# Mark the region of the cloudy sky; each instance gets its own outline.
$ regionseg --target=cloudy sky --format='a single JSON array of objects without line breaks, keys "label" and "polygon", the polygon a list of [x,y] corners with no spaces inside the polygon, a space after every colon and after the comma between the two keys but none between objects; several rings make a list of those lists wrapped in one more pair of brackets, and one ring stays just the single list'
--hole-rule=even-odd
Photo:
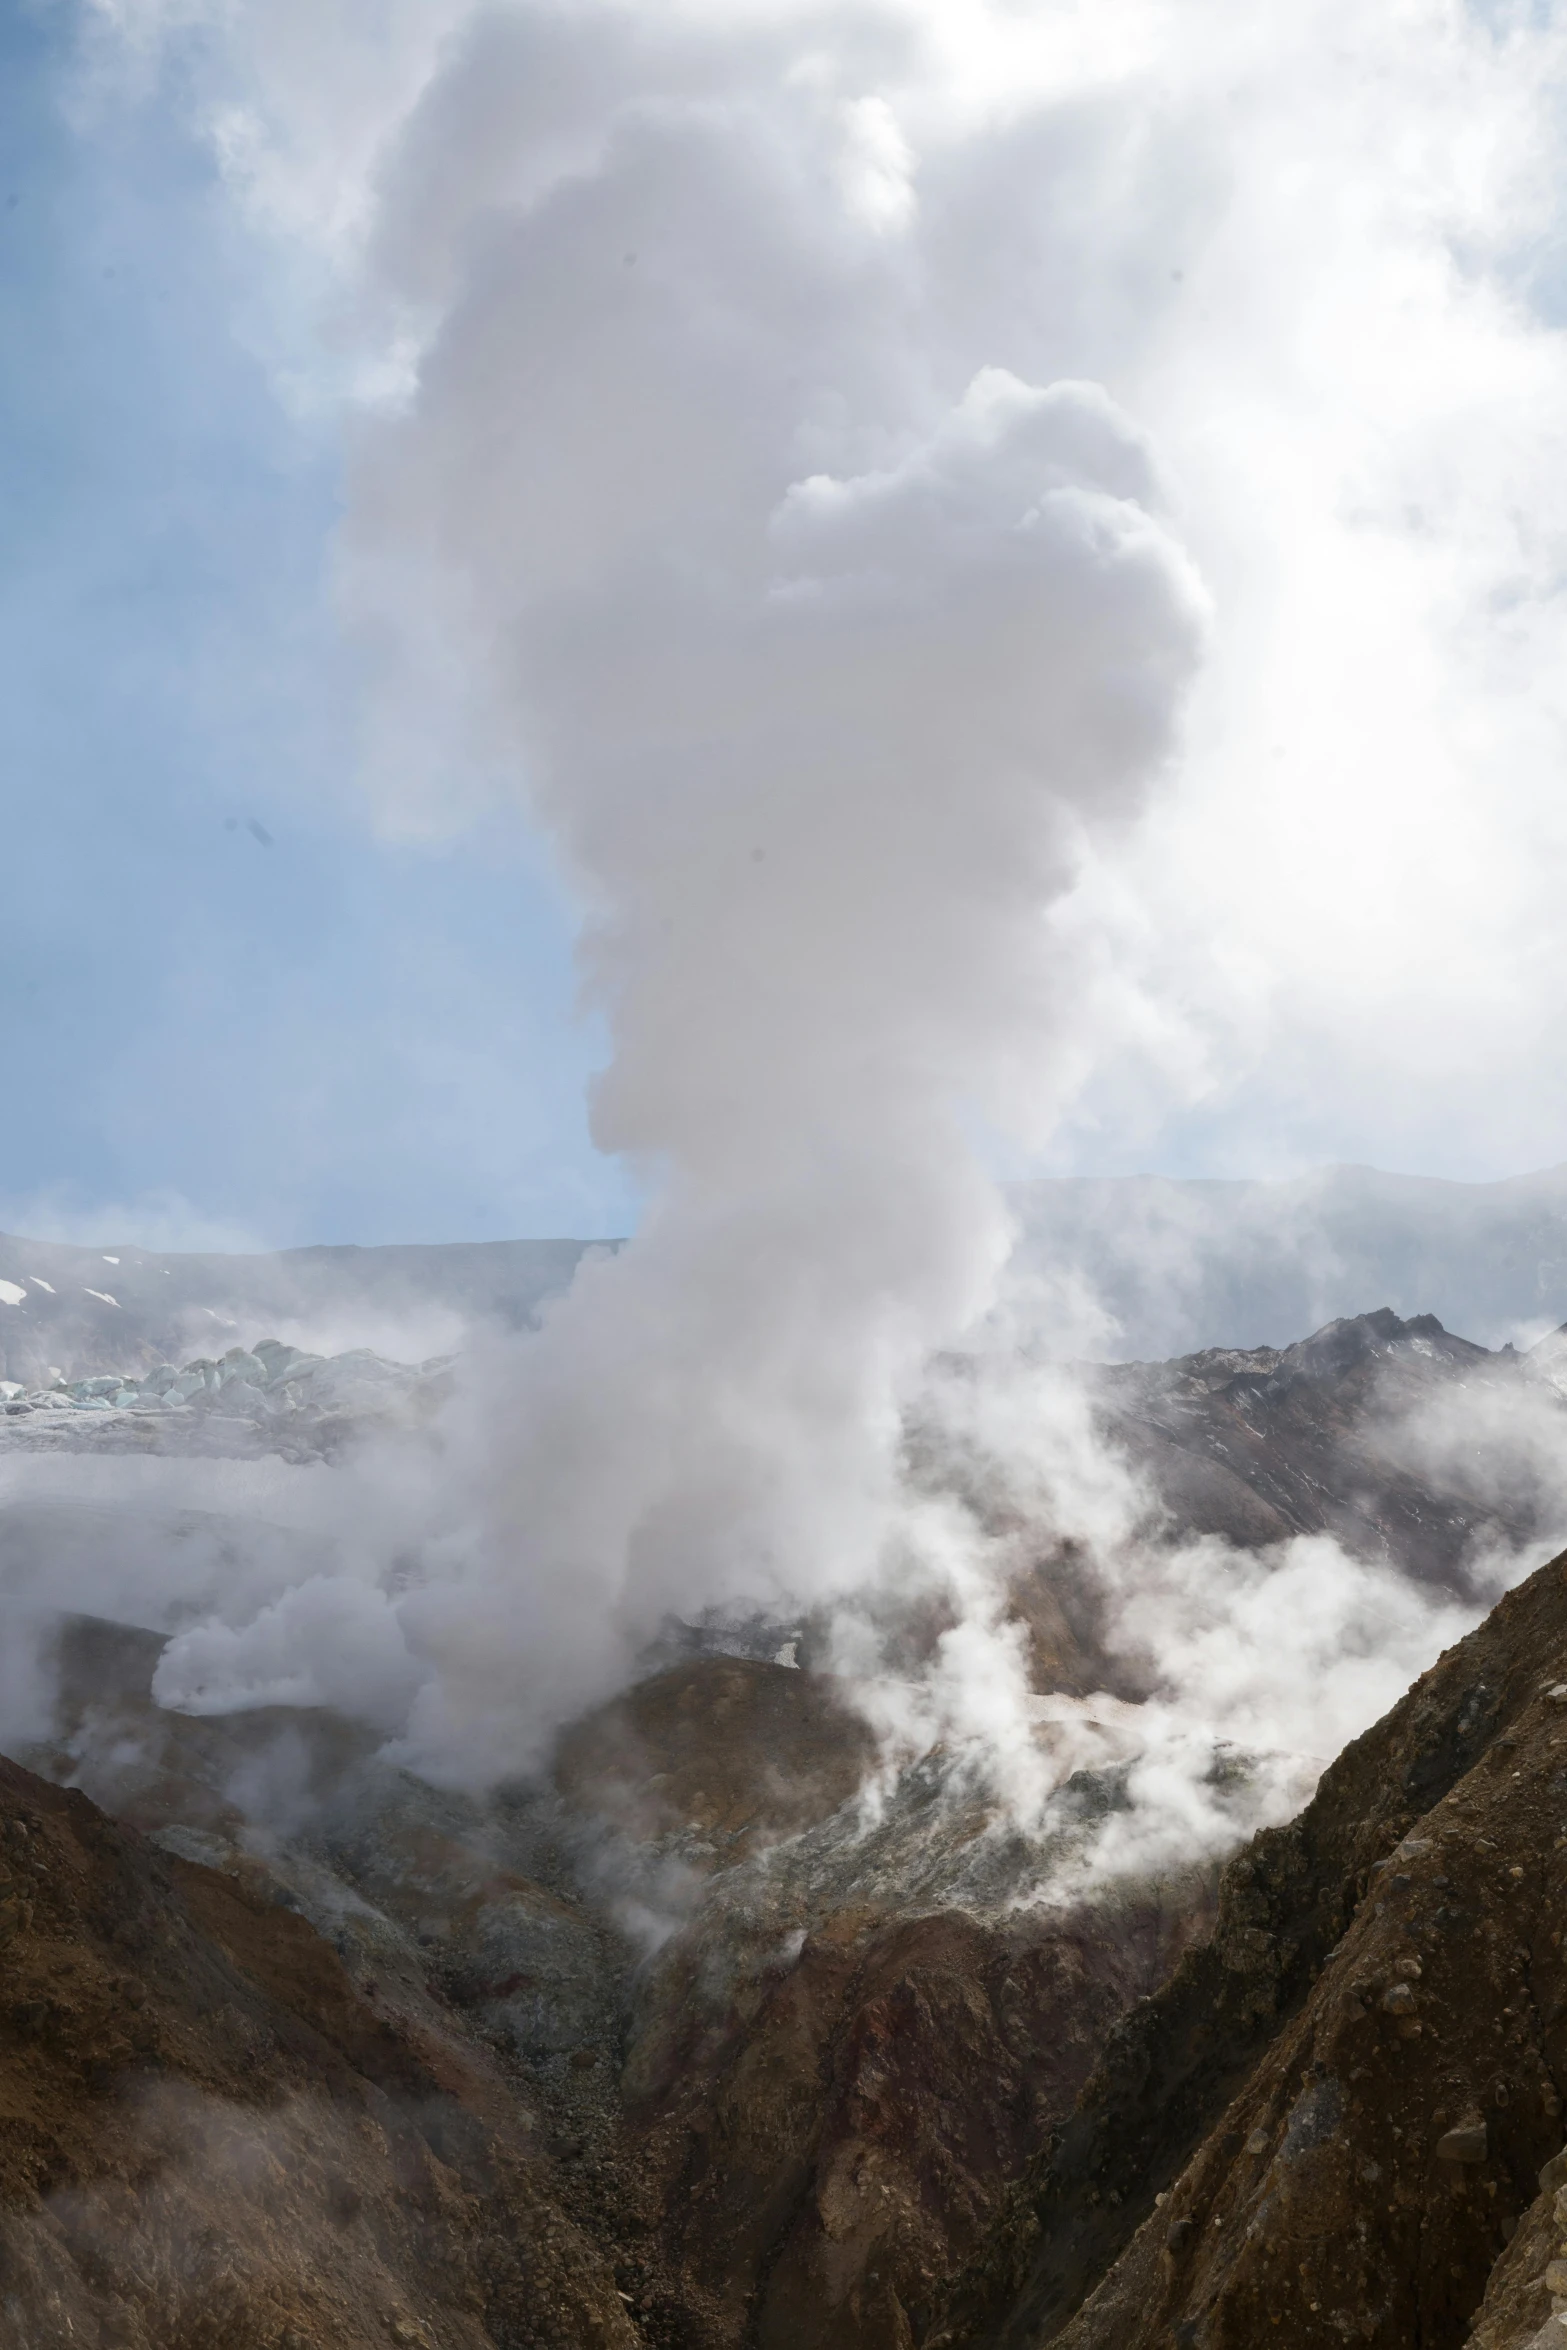
[{"label": "cloudy sky", "polygon": [[[834,1123],[868,1068],[916,1068],[1001,1170],[1273,1174],[1337,1158],[1477,1178],[1567,1159],[1564,707],[1567,673],[1567,344],[1563,338],[1563,32],[1551,8],[1310,0],[1284,14],[1211,1],[625,4],[11,2],[0,8],[4,310],[4,1221],[13,1228],[282,1242],[622,1230],[660,1157]],[[995,548],[1073,498],[1123,568],[1113,597],[1057,551],[1022,585]],[[1055,813],[1027,832],[1006,779],[1026,770]],[[590,1127],[584,1087],[614,1043],[616,1068]],[[876,1145],[896,1165],[907,1094]],[[1086,709],[1115,671],[1118,718]]]}]

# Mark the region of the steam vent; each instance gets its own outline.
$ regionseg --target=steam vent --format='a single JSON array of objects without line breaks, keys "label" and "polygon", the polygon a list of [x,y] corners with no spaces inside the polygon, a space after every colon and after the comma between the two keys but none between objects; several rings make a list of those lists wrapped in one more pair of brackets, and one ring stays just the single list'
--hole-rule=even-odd
[{"label": "steam vent", "polygon": [[[831,1676],[709,1631],[562,1738],[551,1779],[475,1800],[401,1772],[372,1733],[327,1710],[276,1703],[211,1717],[154,1703],[163,1639],[81,1614],[56,1620],[47,1654],[58,1705],[49,1733],[1,1771],[0,2241],[7,2340],[271,2350],[382,2344],[937,2347],[1418,2344],[1544,2350],[1567,2296],[1567,1831],[1567,1557],[1539,1567],[1331,1764],[1299,1817],[1259,1832],[1222,1868],[1113,1879],[1043,1905],[1018,1900],[1040,1860],[931,1754],[866,1814],[874,1740]],[[1127,1798],[1083,1773],[1055,1851]]]}]

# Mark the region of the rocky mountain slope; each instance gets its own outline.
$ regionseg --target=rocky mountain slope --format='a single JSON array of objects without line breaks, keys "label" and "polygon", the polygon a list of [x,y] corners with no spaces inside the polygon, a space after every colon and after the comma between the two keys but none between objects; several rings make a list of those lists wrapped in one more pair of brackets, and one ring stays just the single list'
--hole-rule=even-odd
[{"label": "rocky mountain slope", "polygon": [[1539,1570],[1333,1765],[1298,1821],[1260,1836],[1225,1869],[1213,1937],[1117,2027],[1073,2114],[1013,2192],[1003,2218],[954,2290],[931,2347],[1062,2344],[1064,2350],[1237,2350],[1267,2341],[1303,2350],[1358,2341],[1441,2350],[1525,2350],[1567,2294],[1567,2266],[1556,2266],[1567,2045],[1567,1833],[1567,1558]]},{"label": "rocky mountain slope", "polygon": [[8,2342],[142,2350],[382,2350],[387,2343],[467,2350],[493,2343],[628,2346],[638,2339],[604,2256],[554,2201],[527,2113],[483,2044],[452,2032],[433,2000],[351,1979],[328,1943],[263,1885],[171,1857],[71,1792],[0,1764],[0,2293]]},{"label": "rocky mountain slope", "polygon": [[1184,1534],[1212,1532],[1242,1547],[1260,1547],[1296,1534],[1329,1533],[1360,1558],[1391,1560],[1418,1580],[1458,1590],[1488,1546],[1509,1550],[1567,1534],[1561,1459],[1567,1434],[1567,1341],[1559,1330],[1522,1355],[1509,1347],[1492,1352],[1445,1330],[1433,1315],[1404,1320],[1385,1309],[1334,1322],[1287,1348],[1213,1349],[1165,1363],[1084,1367],[1101,1430],[1150,1482],[1174,1525]]},{"label": "rocky mountain slope", "polygon": [[[1143,1888],[1080,1909],[1014,1914],[1019,1853],[997,1846],[988,1807],[942,1784],[939,1758],[871,1818],[856,1802],[869,1754],[865,1728],[820,1676],[755,1660],[706,1655],[668,1669],[580,1725],[564,1742],[553,1787],[510,1790],[486,1806],[435,1791],[388,1766],[372,1737],[323,1713],[271,1707],[199,1721],[157,1708],[149,1695],[159,1638],[75,1618],[61,1627],[55,1731],[29,1755],[39,1771],[86,1791],[130,1832],[183,1864],[182,1886],[218,1878],[248,1914],[312,1922],[358,2000],[422,2050],[436,2043],[458,2071],[467,2050],[529,2163],[535,2230],[607,2261],[640,2340],[667,2350],[899,2343],[998,2209],[1006,2184],[1069,2109],[1116,2017],[1159,1984],[1208,1917],[1208,1881]],[[411,2286],[413,2312],[448,2339]],[[299,2341],[336,2340],[295,2320]],[[492,2328],[496,2344],[535,2338]],[[480,2239],[496,2217],[472,2210]]]},{"label": "rocky mountain slope", "polygon": [[[1332,1768],[1300,1820],[1259,1837],[1227,1870],[1157,1864],[1090,1882],[1075,1864],[1127,1796],[1116,1768],[1084,1767],[1029,1835],[942,1746],[891,1767],[800,1625],[676,1626],[635,1686],[567,1731],[548,1775],[478,1801],[409,1776],[375,1731],[312,1705],[186,1716],[152,1700],[163,1631],[64,1614],[65,1560],[38,1560],[65,1522],[0,1511],[0,1583],[44,1643],[54,1707],[0,1780],[0,1926],[9,1986],[0,1997],[0,2290],[29,2342],[212,2345],[642,2343],[654,2350],[839,2350],[1354,2341],[1520,2350],[1548,2310],[1557,2218],[1535,2175],[1560,2146],[1567,2010],[1555,1881],[1567,1864],[1567,1580],[1543,1568]],[[1555,1350],[1494,1354],[1384,1312],[1331,1327],[1299,1346],[1091,1373],[1091,1409],[1146,1484],[1152,1521],[1256,1544],[1321,1528],[1425,1581],[1460,1588],[1486,1542],[1544,1538],[1556,1486],[1497,1473],[1491,1430],[1527,1425],[1533,1462],[1561,1428]],[[280,1341],[206,1361],[179,1402],[156,1375],[18,1413],[4,1441],[70,1449],[270,1450],[319,1465],[371,1422],[439,1429],[444,1371],[303,1358]],[[1037,1689],[1083,1701],[1115,1675],[1065,1560],[1044,1547],[1023,1609]],[[239,1573],[220,1535],[185,1526],[134,1538],[209,1543],[218,1574]],[[1457,1413],[1477,1441],[1421,1449]]]},{"label": "rocky mountain slope", "polygon": [[62,1628],[60,1716],[39,1777],[0,1772],[7,2005],[0,2012],[0,2225],[9,2287],[36,2340],[262,2344],[602,2342],[987,2350],[1416,2344],[1425,2350],[1526,2350],[1567,2290],[1558,2258],[1567,2050],[1567,1559],[1540,1569],[1332,1766],[1302,1817],[1253,1840],[1218,1881],[1131,1887],[1071,1911],[1014,1905],[1040,1855],[997,1841],[932,1759],[873,1819],[855,1809],[865,1733],[820,1677],[748,1659],[698,1657],[643,1684],[565,1741],[554,1786],[474,1805],[391,1771],[363,1732],[285,1708],[196,1722],[150,1704],[157,1638],[78,1620]]},{"label": "rocky mountain slope", "polygon": [[[1493,1560],[1567,1538],[1567,1330],[1550,1333],[1528,1352],[1488,1350],[1445,1330],[1432,1315],[1402,1321],[1386,1308],[1334,1322],[1288,1348],[1212,1349],[1163,1362],[1065,1365],[1051,1376],[1083,1397],[1099,1446],[1139,1482],[1142,1533],[1153,1542],[1211,1535],[1242,1550],[1262,1550],[1297,1536],[1330,1535],[1356,1558],[1390,1564],[1419,1583],[1458,1594],[1485,1588]],[[914,1458],[932,1490],[959,1489],[979,1516],[989,1515],[982,1455],[969,1441],[963,1411],[943,1413],[939,1405],[911,1427]],[[970,1384],[983,1399],[987,1360],[954,1356],[943,1365],[948,1391]],[[1045,1567],[1058,1592],[1069,1594],[1070,1576],[1057,1556]]]}]

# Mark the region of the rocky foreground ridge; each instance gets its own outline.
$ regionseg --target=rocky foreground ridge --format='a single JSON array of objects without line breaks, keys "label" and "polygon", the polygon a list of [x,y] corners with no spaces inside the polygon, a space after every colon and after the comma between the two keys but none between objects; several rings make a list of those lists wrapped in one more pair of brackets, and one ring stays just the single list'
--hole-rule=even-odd
[{"label": "rocky foreground ridge", "polygon": [[[324,1712],[271,1708],[203,1721],[157,1708],[149,1695],[161,1640],[128,1628],[75,1618],[61,1625],[56,1731],[29,1753],[37,1811],[45,1782],[74,1784],[70,1818],[188,1904],[210,1894],[228,1960],[273,1993],[280,1935],[294,1981],[321,1975],[390,2068],[369,2077],[436,2185],[390,2283],[374,2267],[388,2189],[375,2142],[331,2122],[352,2244],[339,2259],[320,2232],[287,2246],[227,2181],[282,2154],[309,2074],[247,2076],[239,2004],[212,1998],[208,2047],[175,2063],[132,2028],[149,1971],[133,1949],[94,1989],[90,2038],[48,2011],[66,2061],[40,2094],[82,2111],[68,2141],[14,2186],[13,2209],[56,2241],[55,2210],[110,2191],[104,2148],[149,2185],[179,2158],[170,2131],[145,2121],[174,2093],[198,2138],[230,2147],[202,2224],[225,2238],[223,2262],[143,2307],[120,2275],[171,2269],[130,2198],[115,2203],[117,2236],[99,2258],[62,2239],[79,2272],[57,2306],[91,2314],[103,2341],[291,2345],[370,2341],[394,2297],[420,2342],[561,2345],[626,2339],[670,2350],[899,2342],[933,2313],[942,2283],[978,2245],[1007,2183],[1069,2111],[1114,2020],[1164,1979],[1209,1915],[1209,1884],[1133,1886],[1087,1909],[1013,1914],[1019,1855],[988,1834],[989,1815],[931,1761],[869,1818],[857,1800],[869,1754],[866,1730],[821,1675],[756,1660],[709,1654],[666,1669],[567,1735],[551,1786],[509,1789],[480,1806],[392,1769],[370,1736]],[[6,1984],[19,1983],[11,2045],[0,1988],[0,2098],[13,2049],[31,2050],[36,1994],[25,1938],[5,1943]],[[374,2309],[351,2334],[314,2261],[374,2281]],[[480,2275],[494,2229],[522,2232],[499,2285]],[[40,1895],[16,1876],[16,1936],[39,1931]],[[383,2106],[357,2081],[341,2094],[391,2137]],[[69,1930],[53,1927],[45,1973],[70,1967]],[[441,2298],[461,2269],[469,2315]],[[482,2200],[504,2157],[507,2202]],[[209,2085],[224,2107],[208,2122],[195,2113]]]},{"label": "rocky foreground ridge", "polygon": [[1567,2083],[1567,1557],[1541,1568],[1333,1765],[1299,1820],[1261,1835],[1223,1872],[1215,1931],[1154,1996],[1118,2024],[1073,2114],[1010,2193],[1004,2215],[952,2294],[933,2345],[1185,2346],[1411,2344],[1423,2350],[1553,2350],[1567,2298],[1563,2093]]},{"label": "rocky foreground ridge", "polygon": [[378,2003],[305,1919],[235,1873],[193,1865],[105,1818],[86,1798],[0,1764],[0,2320],[8,2343],[144,2350],[287,2350],[518,2343],[629,2345],[638,2339],[603,2257],[561,2211],[511,2081],[477,2038],[453,2030],[437,2002],[393,1995]]},{"label": "rocky foreground ridge", "polygon": [[[1078,1912],[1016,1910],[994,1896],[1015,1867],[928,1773],[872,1824],[852,1815],[864,1732],[816,1675],[731,1657],[694,1658],[644,1684],[567,1739],[553,1788],[473,1806],[390,1772],[363,1735],[320,1714],[187,1719],[150,1705],[157,1639],[79,1620],[62,1627],[59,1743],[0,1771],[0,2304],[16,2341],[300,2350],[344,2343],[730,2345],[1215,2350],[1377,2343],[1443,2350],[1546,2350],[1567,2289],[1560,2196],[1567,2064],[1567,1558],[1542,1567],[1331,1767],[1299,1820],[1256,1837],[1209,1886],[1132,1887]],[[289,1756],[295,1824],[258,1830],[240,1799]]]}]

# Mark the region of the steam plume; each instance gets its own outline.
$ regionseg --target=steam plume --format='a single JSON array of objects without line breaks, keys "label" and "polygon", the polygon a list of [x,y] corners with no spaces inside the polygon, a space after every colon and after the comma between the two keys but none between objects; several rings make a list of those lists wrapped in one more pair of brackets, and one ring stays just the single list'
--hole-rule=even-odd
[{"label": "steam plume", "polygon": [[[1557,369],[1500,289],[1537,206],[1538,86],[1559,63],[1554,30],[1486,33],[1425,0],[1387,25],[1323,0],[1264,38],[1223,9],[1016,13],[917,9],[513,4],[402,17],[362,87],[350,14],[239,9],[227,17],[226,155],[253,217],[297,240],[315,213],[343,324],[381,334],[393,394],[359,426],[343,559],[345,605],[381,665],[383,716],[371,770],[399,819],[431,819],[431,710],[470,703],[486,760],[528,796],[585,908],[584,975],[614,1037],[594,1131],[647,1170],[654,1202],[632,1249],[591,1267],[510,1366],[470,1461],[478,1523],[411,1592],[379,1595],[424,1670],[408,1750],[430,1766],[482,1774],[527,1757],[555,1720],[610,1684],[666,1605],[841,1594],[880,1574],[946,1577],[1009,1690],[1017,1683],[983,1548],[900,1485],[900,1420],[931,1350],[985,1311],[1010,1235],[971,1137],[988,1126],[1038,1142],[1113,1044],[1132,1043],[1132,1096],[1194,1098],[1266,1057],[1266,1004],[1283,1003],[1297,1041],[1367,1028],[1354,972],[1404,1021],[1403,981],[1381,977],[1341,849],[1354,824],[1383,864],[1408,830],[1400,777],[1425,761],[1445,809],[1471,812],[1439,649],[1512,578],[1535,631],[1482,642],[1528,667],[1556,636],[1545,547],[1520,546],[1511,463],[1493,462],[1472,495],[1494,527],[1473,535],[1447,359],[1470,352],[1473,401],[1548,445]],[[1532,735],[1467,654],[1460,670],[1507,772],[1540,773]],[[1255,784],[1281,707],[1316,764],[1281,796]],[[1462,558],[1450,599],[1399,519],[1422,499]],[[1420,140],[1392,147],[1378,92],[1418,59]],[[1200,676],[1206,604],[1185,541],[1221,589],[1225,657]],[[1160,799],[1195,679],[1198,782]],[[1146,403],[1187,484],[1180,528],[1138,416]],[[1300,850],[1289,820],[1328,778],[1338,830]],[[1433,167],[1444,135],[1472,117],[1485,127],[1467,179]],[[1183,283],[1195,256],[1227,332],[1195,334]],[[1373,772],[1342,746],[1344,710],[1375,716]],[[1397,296],[1420,328],[1392,347],[1367,333]],[[1475,874],[1463,824],[1442,904]],[[1361,404],[1323,392],[1350,351]],[[1467,235],[1480,291],[1442,268]],[[1395,934],[1425,936],[1426,912],[1399,898]],[[197,1651],[170,1652],[171,1695]]]},{"label": "steam plume", "polygon": [[385,167],[372,252],[376,296],[422,322],[423,353],[405,405],[365,433],[345,558],[351,603],[401,646],[453,656],[588,908],[584,969],[614,1042],[593,1110],[596,1139],[648,1169],[654,1203],[631,1249],[591,1267],[497,1382],[476,1544],[458,1575],[400,1600],[401,1628],[432,1670],[413,1711],[411,1750],[436,1765],[499,1768],[618,1676],[667,1606],[843,1591],[876,1572],[898,1515],[899,1413],[928,1353],[987,1306],[1010,1231],[964,1121],[1006,1114],[1009,1078],[1051,1016],[1050,902],[1071,882],[1085,834],[1133,817],[1166,759],[1203,634],[1202,594],[1169,529],[1143,437],[1093,383],[1033,384],[986,360],[957,374],[922,320],[908,148],[850,59],[895,61],[907,38],[851,18],[846,53],[789,19],[719,29],[630,9],[523,6],[473,17],[431,80]]}]

